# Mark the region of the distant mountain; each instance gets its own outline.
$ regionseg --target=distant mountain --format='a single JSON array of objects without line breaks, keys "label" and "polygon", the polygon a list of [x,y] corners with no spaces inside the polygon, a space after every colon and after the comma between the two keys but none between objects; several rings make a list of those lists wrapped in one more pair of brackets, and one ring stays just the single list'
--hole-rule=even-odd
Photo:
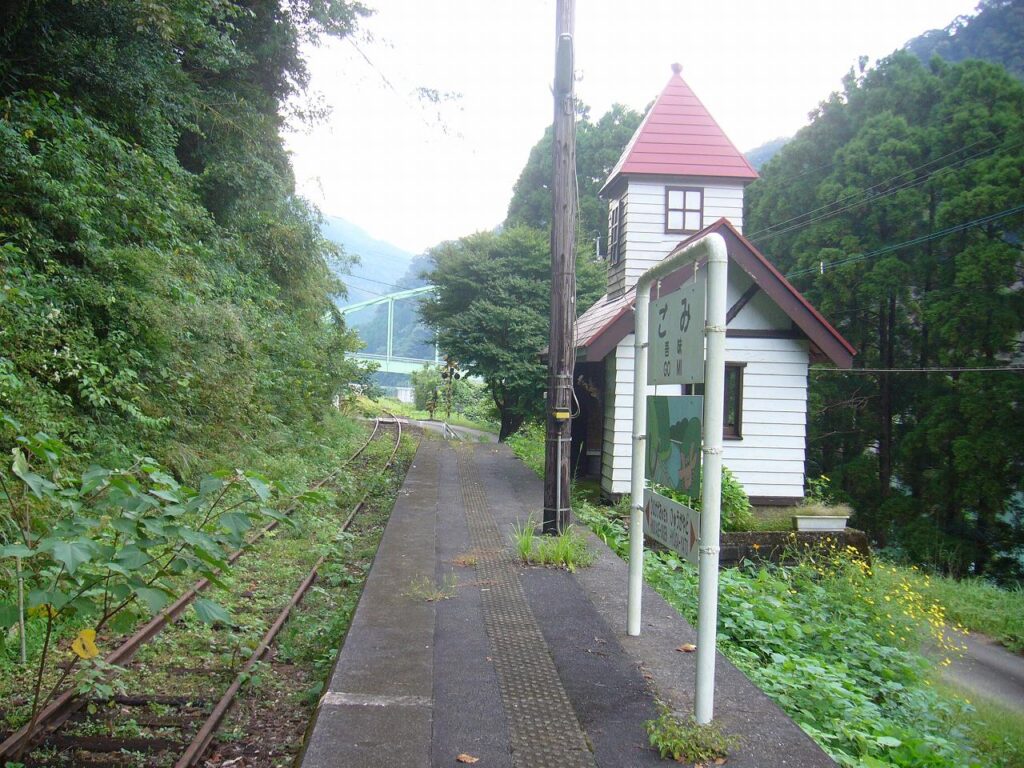
[{"label": "distant mountain", "polygon": [[342,307],[396,291],[399,277],[405,275],[413,259],[413,254],[385,241],[377,239],[358,226],[340,217],[326,215],[322,230],[326,238],[341,245],[347,254],[358,257],[360,262],[352,266],[351,274],[345,274],[336,269],[338,275],[348,288],[348,296],[337,300],[338,306]]},{"label": "distant mountain", "polygon": [[760,171],[761,167],[771,159],[791,139],[788,137],[780,137],[771,140],[757,147],[746,152],[745,157],[756,170]]},{"label": "distant mountain", "polygon": [[958,62],[967,59],[981,59],[1002,65],[1019,80],[1024,78],[1024,0],[981,0],[975,15],[959,16],[943,29],[928,31],[908,42],[905,48],[927,64],[932,57],[937,56],[951,62]]}]

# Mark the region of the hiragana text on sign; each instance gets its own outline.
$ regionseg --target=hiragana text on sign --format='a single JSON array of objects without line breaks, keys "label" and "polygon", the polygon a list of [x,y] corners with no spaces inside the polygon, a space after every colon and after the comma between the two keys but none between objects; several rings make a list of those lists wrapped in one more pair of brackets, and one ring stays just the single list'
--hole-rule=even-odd
[{"label": "hiragana text on sign", "polygon": [[649,318],[648,384],[691,384],[704,382],[704,341],[705,293],[703,281],[699,280],[687,284],[678,290],[650,303]]}]

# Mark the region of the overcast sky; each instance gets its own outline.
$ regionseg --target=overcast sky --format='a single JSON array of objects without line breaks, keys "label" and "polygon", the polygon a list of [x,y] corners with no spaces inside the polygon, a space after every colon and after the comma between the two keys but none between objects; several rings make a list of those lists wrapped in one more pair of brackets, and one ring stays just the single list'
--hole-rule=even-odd
[{"label": "overcast sky", "polygon": [[[541,0],[363,0],[376,10],[353,41],[334,41],[307,51],[314,89],[334,111],[315,130],[287,135],[300,191],[329,215],[342,216],[380,238],[417,253],[439,242],[493,227],[504,219],[513,186],[533,146],[551,121],[555,1]],[[776,137],[791,135],[807,122],[807,113],[840,86],[840,80],[862,54],[875,61],[925,30],[946,26],[955,16],[972,12],[977,0],[637,0],[614,3],[603,0],[577,0],[576,48],[577,94],[598,118],[615,101],[640,110],[658,94],[669,79],[673,61],[683,64],[683,77],[742,152]],[[417,94],[421,87],[443,94],[437,105]]]}]

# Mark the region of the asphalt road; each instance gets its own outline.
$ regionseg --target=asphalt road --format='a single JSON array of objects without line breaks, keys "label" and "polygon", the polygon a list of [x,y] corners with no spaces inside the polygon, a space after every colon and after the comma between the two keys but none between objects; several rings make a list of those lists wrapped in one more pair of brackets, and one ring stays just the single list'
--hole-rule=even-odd
[{"label": "asphalt road", "polygon": [[961,658],[952,658],[952,663],[943,669],[943,678],[977,697],[983,697],[993,700],[1024,714],[1024,656],[1011,652],[994,640],[983,635],[972,633],[962,639],[968,647]]}]

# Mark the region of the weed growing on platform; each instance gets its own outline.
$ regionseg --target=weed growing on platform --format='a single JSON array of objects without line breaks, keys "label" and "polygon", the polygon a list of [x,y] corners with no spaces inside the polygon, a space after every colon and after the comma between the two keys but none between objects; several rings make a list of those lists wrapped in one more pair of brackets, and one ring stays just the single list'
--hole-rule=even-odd
[{"label": "weed growing on platform", "polygon": [[692,717],[681,718],[673,714],[667,706],[662,705],[660,716],[645,723],[651,745],[656,748],[663,759],[670,758],[678,762],[695,763],[709,763],[726,757],[729,750],[735,747],[736,743],[735,737],[724,735],[716,722],[702,725],[695,722]]},{"label": "weed growing on platform", "polygon": [[593,560],[593,556],[587,548],[585,538],[571,526],[557,536],[536,536],[536,520],[531,516],[522,524],[513,524],[512,540],[518,557],[525,563],[530,564],[565,568],[571,572],[577,568],[589,566]]},{"label": "weed growing on platform", "polygon": [[404,595],[411,598],[428,602],[435,602],[452,598],[456,595],[457,579],[455,572],[451,572],[444,577],[442,582],[438,584],[426,576],[420,576],[411,582]]},{"label": "weed growing on platform", "polygon": [[526,522],[521,524],[515,522],[512,526],[512,537],[518,557],[523,561],[529,563],[533,554],[535,547],[534,542],[536,538],[536,522],[532,515],[527,518]]}]

